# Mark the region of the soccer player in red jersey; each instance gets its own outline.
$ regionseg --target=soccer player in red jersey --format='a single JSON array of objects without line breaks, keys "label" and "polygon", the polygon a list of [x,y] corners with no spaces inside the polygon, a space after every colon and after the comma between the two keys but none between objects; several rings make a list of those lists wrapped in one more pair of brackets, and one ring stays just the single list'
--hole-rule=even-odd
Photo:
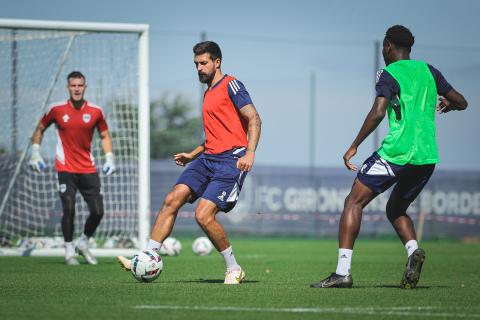
[{"label": "soccer player in red jersey", "polygon": [[[147,249],[159,250],[163,242],[171,233],[179,208],[187,202],[191,203],[200,198],[194,214],[197,222],[223,257],[226,265],[225,284],[240,284],[244,279],[245,273],[236,260],[224,228],[216,219],[216,214],[220,211],[227,212],[233,209],[238,199],[243,182],[247,174],[252,168],[261,129],[261,121],[256,109],[244,85],[232,76],[223,74],[221,70],[222,56],[219,46],[210,40],[194,45],[194,59],[200,82],[206,83],[208,87],[204,94],[202,113],[205,136],[205,142],[189,153],[181,153],[174,156],[176,164],[182,166],[188,165],[169,194],[165,198],[163,207],[159,211]],[[131,261],[120,256],[119,261],[125,269],[130,270]]]},{"label": "soccer player in red jersey", "polygon": [[63,209],[62,228],[65,244],[65,264],[70,265],[78,265],[79,263],[75,257],[75,245],[73,241],[75,206],[75,196],[78,188],[88,206],[90,213],[85,224],[84,231],[76,245],[79,254],[83,256],[88,264],[96,265],[97,261],[88,249],[89,238],[93,235],[104,214],[103,203],[103,198],[100,192],[100,182],[91,151],[91,143],[95,128],[99,131],[102,145],[106,158],[103,170],[106,175],[110,175],[116,170],[114,158],[112,151],[112,140],[108,131],[108,127],[105,117],[101,108],[85,100],[86,80],[82,72],[74,71],[67,76],[67,88],[71,98],[66,101],[52,104],[41,119],[32,136],[32,150],[29,165],[34,171],[41,172],[45,168],[45,164],[40,153],[40,146],[44,131],[54,122],[57,134],[56,158],[55,162],[59,184],[59,192]]}]

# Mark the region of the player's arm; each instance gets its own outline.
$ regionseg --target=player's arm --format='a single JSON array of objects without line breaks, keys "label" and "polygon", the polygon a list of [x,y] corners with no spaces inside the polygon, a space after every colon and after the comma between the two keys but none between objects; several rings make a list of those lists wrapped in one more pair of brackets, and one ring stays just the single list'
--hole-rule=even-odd
[{"label": "player's arm", "polygon": [[247,130],[248,143],[245,155],[238,160],[237,164],[237,168],[243,171],[249,172],[252,169],[254,161],[255,153],[260,137],[261,133],[261,125],[262,121],[254,105],[252,104],[247,104],[240,109],[240,114],[248,123],[248,132]]},{"label": "player's arm", "polygon": [[384,97],[380,96],[375,99],[374,103],[363,124],[360,130],[352,144],[343,157],[345,166],[351,171],[355,171],[358,169],[354,164],[350,163],[350,159],[357,153],[357,149],[360,145],[377,127],[381,122],[385,116],[387,107],[389,100]]},{"label": "player's arm", "polygon": [[205,151],[204,143],[201,144],[201,145],[197,147],[189,153],[183,153],[175,154],[174,156],[174,160],[176,164],[180,166],[184,166],[195,159],[201,154]]},{"label": "player's arm", "polygon": [[440,96],[439,100],[439,104],[437,106],[437,110],[440,114],[450,112],[448,111],[457,110],[461,111],[467,109],[468,103],[462,94],[461,94],[453,88],[440,71],[431,65],[428,65],[436,84],[437,90],[438,95]]},{"label": "player's arm", "polygon": [[39,122],[33,133],[31,140],[32,145],[35,144],[36,144],[40,145],[43,138],[43,134],[46,129],[46,127],[40,122]]},{"label": "player's arm", "polygon": [[[41,172],[45,169],[46,165],[44,161],[40,152],[40,145],[42,142],[43,137],[43,133],[47,128],[49,123],[51,123],[52,119],[51,114],[47,113],[42,118],[33,132],[32,139],[32,147],[30,159],[28,162],[28,166],[34,171]],[[47,125],[44,125],[45,122]]]},{"label": "player's arm", "polygon": [[102,148],[105,154],[112,153],[113,151],[113,145],[111,135],[110,135],[108,130],[103,130],[105,131],[100,132],[100,136],[101,140]]},{"label": "player's arm", "polygon": [[110,135],[108,130],[104,130],[100,132],[100,135],[101,141],[103,152],[104,150],[105,158],[105,162],[103,168],[103,172],[108,176],[112,174],[116,171],[115,161],[113,151],[113,145],[111,135]]},{"label": "player's arm", "polygon": [[437,111],[441,114],[446,113],[453,110],[461,111],[466,109],[468,105],[468,103],[462,94],[461,94],[454,89],[451,89],[449,92],[442,97],[439,98],[439,103],[437,107]]},{"label": "player's arm", "polygon": [[43,171],[46,165],[41,155],[40,150],[40,145],[43,138],[43,134],[46,128],[42,123],[42,121],[40,121],[34,131],[31,140],[32,145],[31,150],[31,157],[28,164],[31,169],[35,171],[39,172]]},{"label": "player's arm", "polygon": [[115,158],[113,152],[113,145],[111,136],[108,130],[108,126],[105,115],[102,110],[101,115],[97,120],[96,127],[100,135],[102,147],[105,155],[105,162],[103,166],[103,173],[107,176],[111,175],[116,171]]}]

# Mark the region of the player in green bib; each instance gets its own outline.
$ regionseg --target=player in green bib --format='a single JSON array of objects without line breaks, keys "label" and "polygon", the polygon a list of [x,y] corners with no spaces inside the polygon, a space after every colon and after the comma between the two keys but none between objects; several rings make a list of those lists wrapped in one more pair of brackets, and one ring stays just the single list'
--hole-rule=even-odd
[{"label": "player in green bib", "polygon": [[[415,288],[418,282],[425,257],[425,251],[418,247],[413,221],[405,212],[424,187],[433,173],[435,164],[439,162],[438,151],[435,136],[435,110],[441,114],[454,110],[465,110],[467,106],[466,99],[450,85],[439,71],[427,63],[410,59],[410,52],[414,42],[414,38],[410,30],[397,24],[387,30],[383,43],[383,52],[386,68],[378,72],[376,88],[377,96],[356,138],[343,157],[345,165],[350,171],[356,171],[357,167],[350,162],[360,145],[381,122],[387,113],[390,130],[377,151],[363,163],[353,184],[352,189],[346,200],[339,227],[339,249],[337,269],[331,275],[317,283],[310,285],[314,288],[329,288],[352,287],[353,281],[350,271],[354,243],[359,233],[363,208],[379,194],[385,191],[395,184],[386,207],[386,214],[406,249],[408,258],[405,271],[400,283],[400,288]],[[439,102],[437,106],[437,95]]]}]

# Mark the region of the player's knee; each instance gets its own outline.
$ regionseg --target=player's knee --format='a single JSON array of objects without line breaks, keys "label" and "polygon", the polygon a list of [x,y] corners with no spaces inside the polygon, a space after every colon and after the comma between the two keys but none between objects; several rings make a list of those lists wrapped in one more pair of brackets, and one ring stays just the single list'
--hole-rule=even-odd
[{"label": "player's knee", "polygon": [[95,213],[99,219],[103,218],[104,214],[104,209],[102,204]]},{"label": "player's knee", "polygon": [[178,194],[174,191],[168,193],[164,201],[164,206],[173,209],[178,209],[181,205],[181,201]]},{"label": "player's knee", "polygon": [[359,207],[363,208],[363,202],[361,198],[356,195],[352,193],[350,193],[345,199],[345,200],[344,204],[345,208]]},{"label": "player's knee", "polygon": [[390,210],[387,209],[386,214],[387,217],[390,222],[392,223],[400,217],[406,215],[406,213],[403,213],[398,211],[394,209]]},{"label": "player's knee", "polygon": [[214,219],[214,217],[213,216],[202,211],[197,210],[195,213],[195,218],[198,224],[202,227],[204,227],[210,224]]},{"label": "player's knee", "polygon": [[100,194],[95,196],[89,197],[85,199],[89,208],[91,214],[99,218],[102,218],[104,214],[103,199],[103,198]]},{"label": "player's knee", "polygon": [[401,206],[392,199],[389,199],[386,206],[386,215],[389,221],[392,222],[396,220],[399,216],[406,215],[406,213]]},{"label": "player's knee", "polygon": [[93,214],[99,218],[100,219],[104,216],[104,212],[103,203],[101,200],[100,202],[96,202],[95,208],[96,209],[92,210],[92,214]]},{"label": "player's knee", "polygon": [[388,219],[392,222],[401,216],[407,216],[406,212],[411,203],[412,202],[408,199],[404,199],[393,193],[392,194],[389,199],[386,206],[386,214]]},{"label": "player's knee", "polygon": [[65,195],[61,197],[63,210],[64,215],[72,216],[74,215],[75,207],[75,196]]}]

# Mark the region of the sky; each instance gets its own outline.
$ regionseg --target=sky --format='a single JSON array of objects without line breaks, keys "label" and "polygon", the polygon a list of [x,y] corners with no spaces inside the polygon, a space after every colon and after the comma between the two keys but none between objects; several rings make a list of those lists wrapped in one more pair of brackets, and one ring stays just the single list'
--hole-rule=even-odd
[{"label": "sky", "polygon": [[[387,28],[395,24],[405,25],[413,32],[416,41],[412,51],[412,58],[426,61],[439,69],[450,83],[467,98],[470,107],[464,112],[453,112],[436,117],[437,137],[441,161],[437,168],[456,170],[480,170],[478,142],[475,137],[477,120],[480,116],[478,104],[480,97],[480,85],[477,74],[480,70],[479,1],[410,0],[330,1],[245,0],[241,2],[160,1],[86,0],[79,2],[56,0],[0,0],[0,18],[131,23],[150,24],[150,98],[180,95],[195,105],[199,105],[200,88],[194,67],[192,48],[205,32],[206,38],[220,44],[223,54],[222,72],[233,75],[245,84],[263,120],[262,133],[255,163],[265,165],[309,166],[311,162],[311,123],[315,124],[313,165],[324,167],[343,167],[342,156],[355,137],[374,100],[375,41],[381,41]],[[353,162],[358,165],[376,149],[374,138],[368,138],[361,146]],[[377,130],[381,139],[389,132],[386,118]],[[313,116],[309,109],[312,103],[311,82],[312,74],[315,80],[314,89],[315,112]]]}]

